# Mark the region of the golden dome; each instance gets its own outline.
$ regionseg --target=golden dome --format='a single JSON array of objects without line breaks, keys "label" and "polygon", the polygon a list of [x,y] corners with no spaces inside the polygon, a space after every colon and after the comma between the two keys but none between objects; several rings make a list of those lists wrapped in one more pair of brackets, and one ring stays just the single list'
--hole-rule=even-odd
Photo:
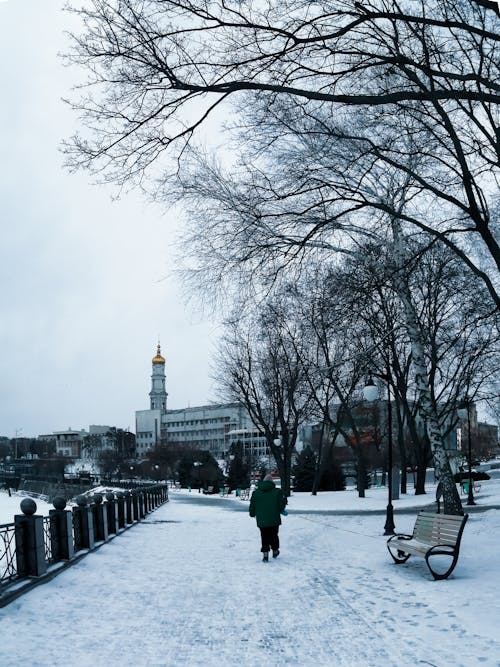
[{"label": "golden dome", "polygon": [[161,352],[160,348],[160,344],[158,342],[157,349],[157,353],[155,357],[153,357],[152,362],[154,364],[165,364],[165,360],[163,356],[159,353]]}]

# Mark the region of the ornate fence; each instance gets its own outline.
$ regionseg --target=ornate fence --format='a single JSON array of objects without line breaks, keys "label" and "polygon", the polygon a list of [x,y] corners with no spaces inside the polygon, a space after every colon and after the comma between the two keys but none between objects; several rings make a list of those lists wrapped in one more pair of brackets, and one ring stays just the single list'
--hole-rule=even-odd
[{"label": "ornate fence", "polygon": [[50,510],[48,517],[36,515],[36,502],[30,498],[23,499],[21,503],[22,514],[14,516],[14,523],[0,525],[0,607],[2,602],[2,596],[9,584],[19,579],[43,576],[50,566],[61,561],[71,562],[81,551],[92,549],[125,530],[142,519],[149,513],[168,500],[167,484],[157,484],[152,486],[136,488],[130,491],[106,493],[105,498],[100,494],[87,497],[82,495],[77,497],[77,506],[70,510],[66,509],[66,500],[60,496],[53,500],[54,510]]},{"label": "ornate fence", "polygon": [[8,524],[0,525],[0,583],[9,582],[13,580],[17,577],[17,573],[15,547],[15,524]]},{"label": "ornate fence", "polygon": [[51,531],[51,517],[43,517],[44,541],[44,549],[45,559],[48,565],[52,564],[54,562],[52,546]]}]

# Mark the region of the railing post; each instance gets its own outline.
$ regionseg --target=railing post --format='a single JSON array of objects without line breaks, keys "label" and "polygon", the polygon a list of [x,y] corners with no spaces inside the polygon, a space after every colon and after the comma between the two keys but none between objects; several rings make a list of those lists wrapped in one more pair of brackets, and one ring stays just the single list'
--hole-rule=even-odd
[{"label": "railing post", "polygon": [[153,499],[152,488],[150,485],[147,490],[148,504],[148,512],[151,512],[153,509]]},{"label": "railing post", "polygon": [[130,525],[134,522],[132,503],[132,497],[131,493],[128,489],[125,493],[125,499],[126,519],[126,523]]},{"label": "railing post", "polygon": [[108,530],[110,534],[118,534],[118,518],[116,508],[116,503],[115,496],[113,492],[107,492],[106,494],[107,506],[106,504],[108,523]]},{"label": "railing post", "polygon": [[134,520],[138,521],[140,520],[139,511],[139,501],[138,494],[137,490],[133,489],[131,493],[132,500],[133,516]]},{"label": "railing post", "polygon": [[87,504],[87,499],[83,494],[76,497],[77,507],[73,507],[73,516],[75,531],[75,550],[77,551],[81,549],[92,549],[95,545],[93,519],[91,508]]},{"label": "railing post", "polygon": [[109,538],[108,525],[108,518],[105,505],[103,505],[103,495],[97,492],[94,496],[96,523],[95,541],[105,541]]},{"label": "railing post", "polygon": [[146,514],[145,505],[145,493],[143,489],[142,488],[139,492],[138,496],[139,500],[139,514],[140,520],[144,518]]},{"label": "railing post", "polygon": [[74,555],[74,549],[72,525],[72,512],[65,509],[66,505],[66,501],[63,497],[57,496],[53,501],[54,510],[49,510],[51,547],[53,560],[56,562],[63,560],[70,560]]},{"label": "railing post", "polygon": [[123,492],[116,492],[117,499],[118,513],[118,525],[119,529],[123,529],[125,526],[125,498]]},{"label": "railing post", "polygon": [[43,523],[43,516],[35,515],[37,507],[35,501],[30,498],[26,498],[19,504],[23,515],[14,515],[15,527],[16,556],[17,572],[19,577],[30,576],[39,576],[43,574],[47,571],[47,563],[45,557],[44,532]]},{"label": "railing post", "polygon": [[94,541],[94,545],[96,541],[97,527],[97,507],[94,496],[89,496],[90,506],[90,515],[93,531]]}]

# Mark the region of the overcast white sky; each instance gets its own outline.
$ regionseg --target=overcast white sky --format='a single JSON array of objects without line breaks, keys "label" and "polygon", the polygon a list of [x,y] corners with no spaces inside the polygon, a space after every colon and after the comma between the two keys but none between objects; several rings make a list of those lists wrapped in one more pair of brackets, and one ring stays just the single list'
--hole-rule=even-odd
[{"label": "overcast white sky", "polygon": [[111,202],[112,191],[92,184],[89,176],[67,174],[59,148],[61,140],[72,133],[77,120],[60,99],[67,94],[75,74],[62,65],[56,53],[63,51],[70,17],[61,11],[63,0],[0,0],[0,64],[1,71],[0,136],[1,240],[0,251],[0,435],[13,437],[17,429],[25,437],[67,428],[87,428],[89,424],[108,424],[135,430],[134,410],[147,408],[152,359],[159,335],[166,364],[170,408],[207,403],[215,398],[210,377],[210,357],[217,334],[216,323],[205,321],[182,302],[181,287],[170,274],[173,254],[171,245],[178,222],[173,215],[148,206],[138,194],[127,195],[118,202]]}]

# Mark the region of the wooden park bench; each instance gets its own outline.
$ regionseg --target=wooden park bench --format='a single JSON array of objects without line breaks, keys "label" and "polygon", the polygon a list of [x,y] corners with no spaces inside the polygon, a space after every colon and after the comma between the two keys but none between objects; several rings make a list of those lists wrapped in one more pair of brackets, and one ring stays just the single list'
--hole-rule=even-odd
[{"label": "wooden park bench", "polygon": [[[387,547],[395,563],[400,564],[406,562],[411,554],[425,558],[427,566],[435,580],[446,579],[454,569],[458,560],[461,539],[465,524],[468,518],[468,513],[463,516],[441,514],[425,511],[421,511],[417,516],[412,535],[397,534],[388,539]],[[452,560],[450,567],[443,574],[437,571],[430,565],[430,559],[434,556],[449,556]]]}]

